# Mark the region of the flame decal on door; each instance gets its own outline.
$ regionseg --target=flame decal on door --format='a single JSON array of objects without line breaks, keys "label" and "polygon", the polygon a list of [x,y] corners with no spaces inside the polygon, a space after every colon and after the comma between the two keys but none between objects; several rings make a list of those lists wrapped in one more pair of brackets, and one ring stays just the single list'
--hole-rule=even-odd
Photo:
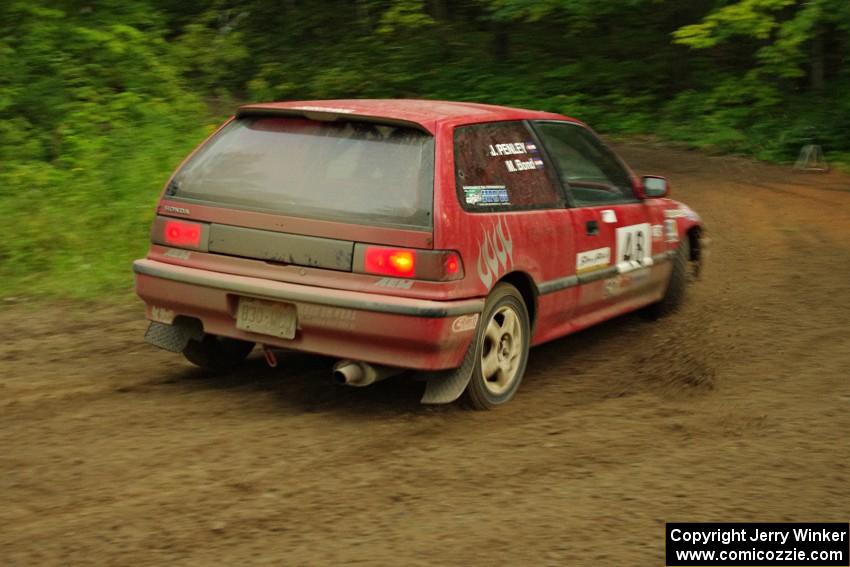
[{"label": "flame decal on door", "polygon": [[490,288],[494,280],[506,272],[513,264],[513,245],[512,236],[509,228],[503,217],[499,217],[497,222],[489,228],[484,227],[482,236],[479,240],[479,252],[477,264],[478,275],[486,288]]}]

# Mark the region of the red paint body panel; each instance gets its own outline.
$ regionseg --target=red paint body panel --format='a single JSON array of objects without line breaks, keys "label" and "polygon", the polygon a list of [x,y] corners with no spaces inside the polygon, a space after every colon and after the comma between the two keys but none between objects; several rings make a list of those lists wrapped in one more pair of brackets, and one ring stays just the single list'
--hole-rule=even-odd
[{"label": "red paint body panel", "polygon": [[[221,289],[136,274],[136,291],[148,306],[148,319],[156,319],[151,308],[170,311],[177,315],[195,317],[203,322],[205,332],[269,345],[379,364],[409,368],[434,370],[452,368],[459,365],[471,340],[472,331],[454,332],[451,326],[456,317],[419,317],[336,307],[304,301],[288,301],[297,307],[299,327],[296,338],[288,340],[245,332],[234,327],[238,297],[268,297],[264,294],[231,293]],[[221,283],[235,286],[255,278],[218,274]],[[286,289],[286,284],[256,279],[257,283],[272,292],[277,289]],[[335,294],[346,293],[336,290],[330,290]]]},{"label": "red paint body panel", "polygon": [[[458,251],[466,275],[460,280],[443,282],[397,281],[373,275],[277,263],[196,251],[184,251],[153,244],[145,262],[194,274],[209,274],[216,279],[216,287],[167,279],[137,272],[135,288],[147,305],[149,319],[163,312],[200,319],[206,332],[314,353],[394,366],[431,370],[458,367],[474,333],[472,329],[453,330],[452,325],[461,315],[423,317],[365,309],[322,309],[322,302],[294,301],[299,312],[299,329],[293,341],[243,332],[234,325],[238,296],[269,297],[299,289],[318,290],[319,297],[373,299],[376,304],[395,305],[399,302],[441,302],[448,306],[475,298],[481,303],[500,279],[519,275],[531,282],[536,308],[532,344],[540,344],[659,300],[663,296],[673,265],[667,260],[631,273],[615,274],[578,285],[577,254],[608,247],[610,253],[609,272],[616,266],[620,228],[649,225],[651,256],[661,255],[675,249],[688,230],[703,227],[697,214],[669,198],[658,198],[607,206],[500,212],[466,212],[456,192],[454,130],[462,125],[519,120],[561,121],[584,126],[578,121],[558,114],[468,103],[404,100],[335,100],[252,104],[241,108],[239,112],[328,113],[341,117],[352,116],[413,124],[434,136],[435,159],[432,230],[414,230],[313,219],[162,198],[157,209],[160,215],[211,223],[322,238],[409,248]],[[237,291],[242,284],[268,290],[269,294]],[[595,222],[599,232],[592,235],[587,232],[589,222]],[[675,239],[668,232],[668,220],[675,222]]]}]

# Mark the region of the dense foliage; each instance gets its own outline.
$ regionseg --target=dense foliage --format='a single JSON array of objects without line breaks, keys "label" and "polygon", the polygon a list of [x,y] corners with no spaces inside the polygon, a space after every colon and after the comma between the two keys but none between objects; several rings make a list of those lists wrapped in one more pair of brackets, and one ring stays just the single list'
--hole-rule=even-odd
[{"label": "dense foliage", "polygon": [[652,134],[698,146],[779,161],[793,160],[802,144],[815,137],[832,161],[850,161],[850,2],[846,0],[472,0],[276,0],[172,2],[160,0],[50,1],[7,0],[0,4],[0,210],[7,231],[0,243],[0,292],[87,295],[129,285],[129,260],[142,253],[157,190],[185,153],[241,100],[356,97],[418,97],[484,101],[552,110],[580,117],[605,133]]}]

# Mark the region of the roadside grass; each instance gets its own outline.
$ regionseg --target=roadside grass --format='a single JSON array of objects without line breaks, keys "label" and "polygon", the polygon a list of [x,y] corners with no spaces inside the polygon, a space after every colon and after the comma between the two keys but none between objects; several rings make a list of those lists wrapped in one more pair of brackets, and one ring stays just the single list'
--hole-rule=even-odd
[{"label": "roadside grass", "polygon": [[27,301],[40,298],[98,299],[117,294],[130,294],[133,286],[131,261],[145,254],[156,201],[161,189],[171,172],[194,146],[204,139],[215,125],[215,119],[196,121],[192,127],[186,119],[165,115],[114,128],[98,140],[81,140],[72,164],[59,158],[51,162],[30,160],[7,163],[0,172],[0,216],[6,229],[0,242],[0,300],[8,302]]}]

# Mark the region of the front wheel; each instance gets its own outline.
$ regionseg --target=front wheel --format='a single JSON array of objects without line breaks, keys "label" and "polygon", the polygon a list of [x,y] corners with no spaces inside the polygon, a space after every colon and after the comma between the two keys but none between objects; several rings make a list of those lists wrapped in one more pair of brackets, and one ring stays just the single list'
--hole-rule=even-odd
[{"label": "front wheel", "polygon": [[650,319],[657,319],[675,312],[683,305],[688,281],[688,266],[690,259],[690,244],[689,239],[686,235],[681,241],[673,261],[673,269],[664,295],[660,301],[647,307],[646,313]]},{"label": "front wheel", "polygon": [[505,282],[496,286],[488,298],[478,326],[473,346],[476,350],[476,361],[471,378],[466,390],[466,399],[476,409],[491,409],[507,402],[513,397],[523,378],[527,363],[530,340],[530,319],[523,297],[515,287]]}]

